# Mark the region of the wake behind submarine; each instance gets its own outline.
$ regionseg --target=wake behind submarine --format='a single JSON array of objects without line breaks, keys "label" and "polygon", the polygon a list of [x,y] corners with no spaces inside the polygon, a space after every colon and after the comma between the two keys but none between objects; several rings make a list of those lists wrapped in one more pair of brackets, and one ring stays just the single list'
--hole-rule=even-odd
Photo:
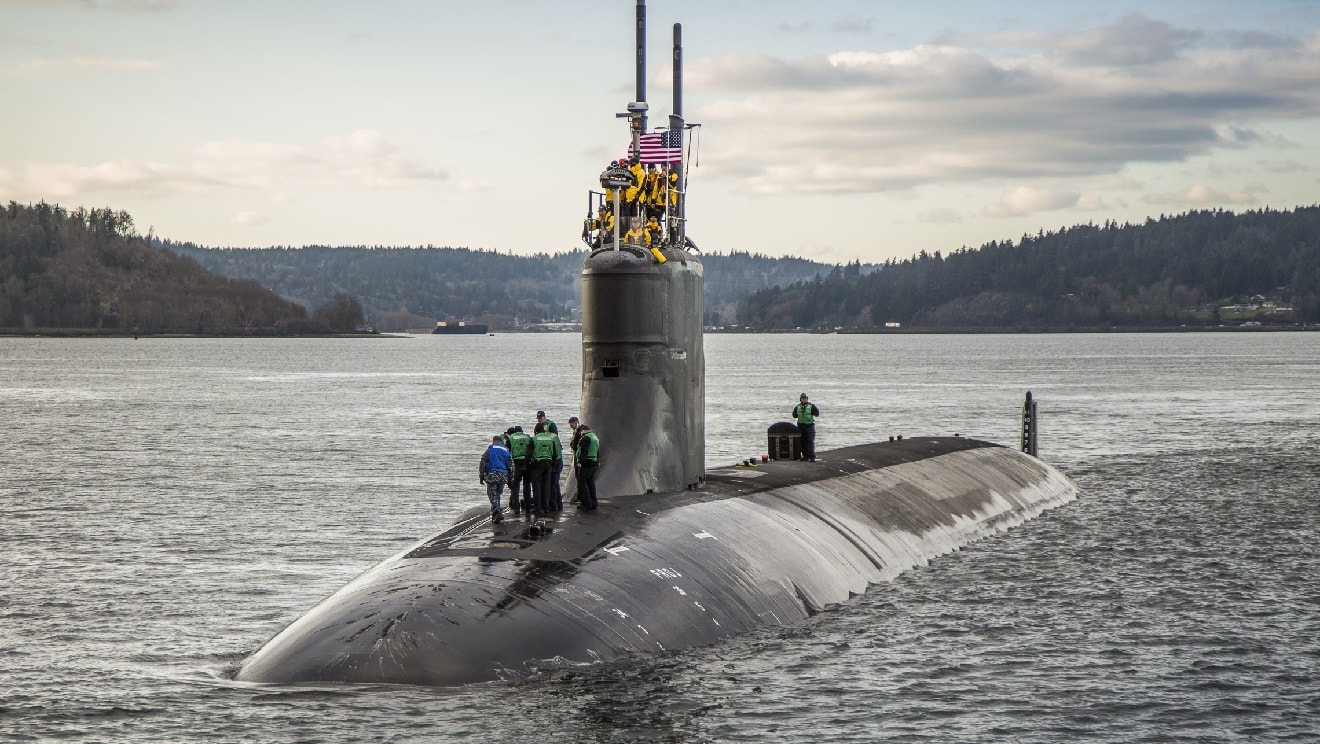
[{"label": "wake behind submarine", "polygon": [[[523,678],[548,669],[708,644],[751,629],[796,623],[929,560],[1075,499],[1077,488],[1066,476],[1032,456],[1001,445],[954,436],[917,438],[818,452],[816,462],[772,461],[757,467],[704,469],[703,267],[686,230],[684,153],[671,166],[674,199],[664,213],[664,234],[649,246],[626,239],[620,191],[632,183],[625,168],[607,169],[589,207],[613,201],[613,234],[601,227],[583,267],[582,416],[604,441],[598,481],[600,509],[492,523],[488,507],[474,507],[448,529],[378,564],[300,617],[241,664],[236,679],[261,683],[363,682],[450,685]],[[645,1],[637,0],[637,95],[627,112],[634,154],[645,153]],[[667,132],[686,134],[681,97],[681,26],[674,24],[674,105]]]}]

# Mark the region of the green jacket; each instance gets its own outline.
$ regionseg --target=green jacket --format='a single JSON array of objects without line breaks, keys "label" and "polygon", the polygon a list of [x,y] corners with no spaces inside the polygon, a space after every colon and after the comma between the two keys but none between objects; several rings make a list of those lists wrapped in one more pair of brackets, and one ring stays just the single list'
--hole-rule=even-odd
[{"label": "green jacket", "polygon": [[597,462],[599,458],[600,441],[594,431],[588,431],[579,441],[575,455],[575,462]]},{"label": "green jacket", "polygon": [[533,435],[530,461],[539,464],[562,460],[562,444],[557,434],[547,431],[543,431]]},{"label": "green jacket", "polygon": [[819,410],[816,405],[811,403],[803,404],[799,403],[793,410],[793,416],[796,422],[800,425],[814,425],[814,418],[820,415]]},{"label": "green jacket", "polygon": [[511,454],[513,461],[517,464],[524,464],[531,450],[532,437],[524,432],[519,431],[505,436],[505,440]]}]

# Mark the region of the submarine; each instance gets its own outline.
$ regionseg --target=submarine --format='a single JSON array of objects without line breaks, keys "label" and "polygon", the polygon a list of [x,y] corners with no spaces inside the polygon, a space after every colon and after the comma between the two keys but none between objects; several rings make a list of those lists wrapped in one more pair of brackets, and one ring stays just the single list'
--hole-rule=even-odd
[{"label": "submarine", "polygon": [[[637,96],[618,117],[627,120],[632,144],[628,165],[613,164],[600,175],[602,190],[589,192],[589,210],[613,207],[614,230],[599,226],[582,269],[582,418],[601,438],[598,509],[513,517],[496,523],[485,505],[463,513],[453,525],[380,562],[301,616],[239,664],[237,681],[275,684],[382,683],[446,686],[525,679],[554,670],[706,645],[757,628],[791,625],[856,597],[931,559],[1019,524],[1077,498],[1077,488],[1067,476],[1026,451],[965,437],[915,437],[817,452],[816,461],[785,460],[706,469],[704,447],[703,269],[698,248],[686,233],[685,147],[665,162],[671,192],[661,234],[647,245],[621,200],[632,180],[627,167],[649,156],[642,146],[649,131],[645,93],[645,0],[637,0]],[[673,25],[674,101],[665,132],[687,134],[681,99],[682,28]]]}]

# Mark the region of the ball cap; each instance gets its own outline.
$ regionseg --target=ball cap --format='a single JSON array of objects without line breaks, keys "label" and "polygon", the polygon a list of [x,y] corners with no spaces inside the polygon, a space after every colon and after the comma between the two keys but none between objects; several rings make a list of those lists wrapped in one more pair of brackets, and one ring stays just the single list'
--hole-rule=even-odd
[{"label": "ball cap", "polygon": [[536,417],[540,418],[545,416],[545,411],[543,410],[538,410],[536,413]]}]

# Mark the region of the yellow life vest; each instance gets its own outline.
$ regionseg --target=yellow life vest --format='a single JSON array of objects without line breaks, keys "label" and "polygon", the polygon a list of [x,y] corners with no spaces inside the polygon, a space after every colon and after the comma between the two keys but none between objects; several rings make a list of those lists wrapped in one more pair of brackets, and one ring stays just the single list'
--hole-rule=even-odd
[{"label": "yellow life vest", "polygon": [[634,185],[628,187],[624,194],[625,201],[630,204],[636,202],[643,189],[646,173],[643,165],[639,162],[634,164],[629,168],[634,178]]}]

